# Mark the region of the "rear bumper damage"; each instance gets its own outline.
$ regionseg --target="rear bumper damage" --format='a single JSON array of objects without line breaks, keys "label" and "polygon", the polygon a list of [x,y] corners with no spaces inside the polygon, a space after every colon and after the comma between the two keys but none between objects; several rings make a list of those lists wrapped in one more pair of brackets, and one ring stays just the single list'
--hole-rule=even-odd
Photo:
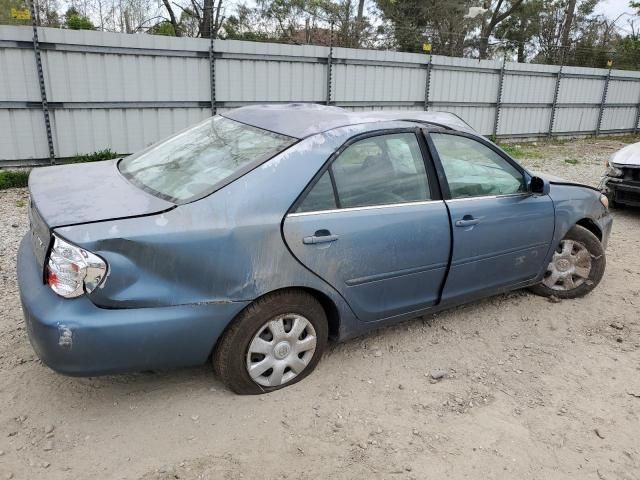
[{"label": "rear bumper damage", "polygon": [[18,257],[18,278],[21,300],[29,339],[37,355],[47,366],[60,373],[76,376],[87,376],[162,368],[197,365],[206,362],[218,338],[228,324],[249,302],[210,303],[151,308],[106,309],[95,306],[86,295],[73,299],[61,298],[45,285],[28,237],[21,242]]}]

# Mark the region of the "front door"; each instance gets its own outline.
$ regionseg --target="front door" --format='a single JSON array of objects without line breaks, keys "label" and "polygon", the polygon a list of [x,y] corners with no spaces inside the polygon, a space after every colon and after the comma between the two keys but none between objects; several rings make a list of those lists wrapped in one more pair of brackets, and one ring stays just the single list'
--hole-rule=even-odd
[{"label": "front door", "polygon": [[430,163],[424,163],[422,140],[413,130],[368,137],[355,140],[339,154],[300,199],[285,219],[283,228],[285,240],[293,253],[304,265],[339,291],[359,318],[365,321],[372,321],[426,308],[437,302],[444,281],[450,250],[450,226],[446,207],[440,195]]},{"label": "front door", "polygon": [[450,270],[442,296],[442,302],[481,296],[534,279],[545,268],[544,260],[550,247],[554,231],[554,207],[549,195],[535,196],[527,192],[527,176],[519,167],[482,142],[469,136],[443,132],[438,133],[432,132],[430,136],[445,174],[449,192],[447,202],[453,225],[453,250]]}]

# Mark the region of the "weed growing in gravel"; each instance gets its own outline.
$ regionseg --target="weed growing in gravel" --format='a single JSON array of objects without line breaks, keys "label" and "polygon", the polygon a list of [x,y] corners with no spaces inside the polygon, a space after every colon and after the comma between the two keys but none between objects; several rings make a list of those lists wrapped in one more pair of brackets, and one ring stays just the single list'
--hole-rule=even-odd
[{"label": "weed growing in gravel", "polygon": [[576,165],[580,162],[576,159],[570,158],[566,158],[568,159],[564,159],[564,162],[571,165]]},{"label": "weed growing in gravel", "polygon": [[11,188],[15,188],[26,187],[28,181],[29,171],[25,170],[17,171],[8,170],[4,171],[0,171],[0,190]]},{"label": "weed growing in gravel", "polygon": [[23,208],[26,204],[24,200],[21,199],[16,201],[16,207],[21,208]]}]

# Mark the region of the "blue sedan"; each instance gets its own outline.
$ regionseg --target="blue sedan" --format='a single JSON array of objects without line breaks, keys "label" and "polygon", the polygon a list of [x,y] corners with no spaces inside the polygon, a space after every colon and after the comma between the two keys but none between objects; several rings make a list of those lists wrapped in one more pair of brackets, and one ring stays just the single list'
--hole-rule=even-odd
[{"label": "blue sedan", "polygon": [[21,243],[18,261],[20,293],[30,340],[41,361],[60,373],[84,376],[202,364],[210,359],[219,376],[235,393],[252,394],[268,392],[300,381],[315,368],[329,339],[343,340],[386,325],[524,286],[541,295],[572,299],[589,293],[601,280],[605,267],[605,250],[612,223],[606,198],[593,188],[529,172],[453,114],[432,112],[350,112],[334,107],[294,104],[244,107],[211,118],[141,152],[116,161],[50,167],[34,170],[30,177],[30,231]]}]

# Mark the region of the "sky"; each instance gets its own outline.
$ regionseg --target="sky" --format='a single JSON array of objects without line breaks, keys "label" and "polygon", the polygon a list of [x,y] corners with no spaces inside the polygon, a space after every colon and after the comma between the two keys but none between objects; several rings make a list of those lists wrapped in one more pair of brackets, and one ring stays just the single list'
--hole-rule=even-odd
[{"label": "sky", "polygon": [[[596,13],[603,14],[610,18],[615,19],[621,14],[625,12],[633,13],[633,9],[629,5],[629,0],[604,0],[595,9]],[[621,19],[622,22],[625,19]]]}]

